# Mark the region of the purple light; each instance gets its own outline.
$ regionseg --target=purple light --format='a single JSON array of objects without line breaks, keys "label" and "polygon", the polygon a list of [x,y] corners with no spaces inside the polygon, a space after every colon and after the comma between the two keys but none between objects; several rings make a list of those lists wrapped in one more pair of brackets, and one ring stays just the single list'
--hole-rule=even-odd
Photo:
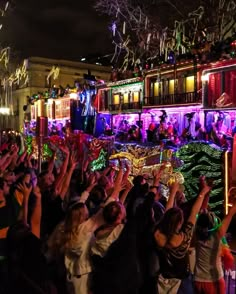
[{"label": "purple light", "polygon": [[116,23],[114,21],[111,27],[111,29],[112,31],[114,37],[116,32],[117,27]]},{"label": "purple light", "polygon": [[189,112],[198,111],[202,109],[202,105],[198,105],[194,106],[186,106],[182,107],[178,106],[174,107],[167,107],[156,109],[158,108],[153,108],[145,109],[143,113],[150,113],[150,112],[154,114],[158,115],[162,113],[161,110],[165,110],[167,113],[174,112]]}]

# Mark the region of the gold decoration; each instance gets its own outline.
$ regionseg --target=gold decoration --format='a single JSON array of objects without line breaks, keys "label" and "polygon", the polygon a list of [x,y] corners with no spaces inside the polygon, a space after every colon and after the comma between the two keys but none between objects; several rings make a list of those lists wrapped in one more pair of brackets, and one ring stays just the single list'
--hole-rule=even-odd
[{"label": "gold decoration", "polygon": [[48,75],[47,78],[48,83],[49,83],[49,79],[52,75],[54,80],[56,80],[59,76],[60,70],[61,69],[57,66],[58,67],[52,66],[51,70]]}]

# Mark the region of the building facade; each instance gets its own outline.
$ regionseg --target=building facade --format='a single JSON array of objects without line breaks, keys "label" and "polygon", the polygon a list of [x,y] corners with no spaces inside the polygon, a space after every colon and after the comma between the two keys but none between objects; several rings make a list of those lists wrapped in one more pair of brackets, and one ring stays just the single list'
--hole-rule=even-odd
[{"label": "building facade", "polygon": [[11,109],[10,113],[5,113],[0,115],[0,128],[3,129],[9,128],[17,130],[21,130],[25,120],[30,120],[30,107],[28,107],[28,98],[35,94],[45,92],[54,86],[63,88],[70,87],[74,87],[76,82],[83,83],[87,76],[92,77],[97,80],[101,80],[108,81],[110,77],[111,69],[112,68],[99,65],[91,64],[80,62],[64,60],[60,60],[38,57],[31,57],[23,61],[25,62],[23,67],[18,70],[23,72],[19,77],[19,81],[10,88],[11,104]]}]

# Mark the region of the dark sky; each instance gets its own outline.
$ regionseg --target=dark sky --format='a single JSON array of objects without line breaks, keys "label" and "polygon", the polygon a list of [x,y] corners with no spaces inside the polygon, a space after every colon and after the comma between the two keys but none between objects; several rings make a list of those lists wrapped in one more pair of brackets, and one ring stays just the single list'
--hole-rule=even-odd
[{"label": "dark sky", "polygon": [[9,46],[23,55],[21,57],[37,56],[77,60],[82,56],[92,54],[99,54],[103,55],[113,52],[111,41],[109,37],[108,20],[105,16],[99,15],[93,8],[94,0],[14,0],[10,1],[10,8],[8,14],[3,20],[4,27],[0,32],[1,43],[5,46]]}]

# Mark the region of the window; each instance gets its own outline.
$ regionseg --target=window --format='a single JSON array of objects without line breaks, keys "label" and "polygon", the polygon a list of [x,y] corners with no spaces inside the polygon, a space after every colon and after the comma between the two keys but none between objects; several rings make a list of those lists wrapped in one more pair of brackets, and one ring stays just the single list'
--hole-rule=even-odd
[{"label": "window", "polygon": [[123,100],[124,103],[129,103],[129,93],[124,93]]},{"label": "window", "polygon": [[159,95],[159,82],[155,82],[154,85],[154,97],[160,96]]},{"label": "window", "polygon": [[174,94],[175,90],[175,80],[173,79],[171,80],[169,80],[169,94]]},{"label": "window", "polygon": [[120,95],[119,94],[115,94],[113,97],[113,103],[116,105],[120,103]]},{"label": "window", "polygon": [[190,76],[186,77],[186,92],[185,90],[186,94],[188,92],[194,92],[194,76]]},{"label": "window", "polygon": [[139,102],[139,92],[134,92],[133,95],[133,102]]}]

